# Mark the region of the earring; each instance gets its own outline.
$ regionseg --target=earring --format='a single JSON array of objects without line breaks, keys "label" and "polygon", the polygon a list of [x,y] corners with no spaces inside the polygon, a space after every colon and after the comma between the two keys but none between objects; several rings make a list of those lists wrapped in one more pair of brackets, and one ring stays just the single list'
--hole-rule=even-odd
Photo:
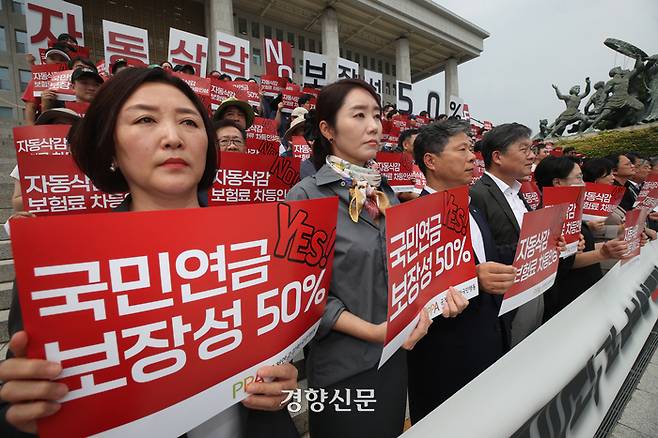
[{"label": "earring", "polygon": [[116,163],[112,162],[109,168],[111,172],[115,172],[117,169]]}]

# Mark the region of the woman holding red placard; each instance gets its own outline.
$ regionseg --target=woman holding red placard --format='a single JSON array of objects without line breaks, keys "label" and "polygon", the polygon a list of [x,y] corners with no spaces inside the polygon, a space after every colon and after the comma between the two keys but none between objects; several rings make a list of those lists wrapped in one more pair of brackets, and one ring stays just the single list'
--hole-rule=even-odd
[{"label": "woman holding red placard", "polygon": [[[304,179],[290,190],[288,198],[292,200],[337,196],[339,201],[332,280],[326,306],[317,334],[308,346],[306,358],[309,389],[326,395],[322,409],[314,409],[314,403],[310,404],[309,423],[311,437],[397,437],[403,430],[407,390],[406,352],[399,350],[382,367],[378,368],[386,333],[388,294],[385,209],[399,202],[389,185],[370,164],[378,152],[382,129],[379,97],[370,85],[361,80],[345,79],[325,87],[319,95],[316,108],[315,139],[312,158],[318,173]],[[409,350],[426,334],[431,321],[423,309],[420,321],[403,346]],[[444,316],[455,316],[465,308],[467,301],[459,294],[450,293]]]},{"label": "woman holding red placard", "polygon": [[[100,90],[82,122],[72,128],[70,135],[71,152],[78,165],[90,178],[97,188],[112,193],[129,191],[130,195],[118,210],[125,211],[163,210],[200,207],[197,193],[210,187],[215,176],[216,162],[215,134],[205,109],[192,90],[181,80],[160,69],[133,68],[120,73]],[[10,331],[13,335],[10,341],[11,358],[0,364],[0,380],[4,381],[0,396],[5,403],[0,414],[0,435],[4,437],[37,433],[37,420],[53,414],[61,408],[58,401],[68,393],[67,385],[54,381],[63,370],[60,363],[24,357],[29,336],[22,328],[16,292],[10,315]],[[296,389],[297,370],[292,364],[262,367],[257,374],[265,381],[248,385],[247,390],[251,395],[242,402],[249,410],[236,405],[226,410],[202,425],[203,432],[223,436],[299,436],[288,414],[282,410],[283,390]],[[187,434],[192,438],[198,430],[194,429]]]}]

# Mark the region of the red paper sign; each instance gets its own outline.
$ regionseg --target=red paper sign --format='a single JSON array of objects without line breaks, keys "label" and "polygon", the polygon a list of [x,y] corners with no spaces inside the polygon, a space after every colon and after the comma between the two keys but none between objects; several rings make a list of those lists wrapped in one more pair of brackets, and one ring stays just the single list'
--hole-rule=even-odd
[{"label": "red paper sign", "polygon": [[541,202],[541,193],[538,187],[534,181],[523,181],[521,184],[520,192],[525,200],[531,208],[532,210],[536,210],[539,206]]},{"label": "red paper sign", "polygon": [[523,220],[513,265],[517,270],[514,285],[505,293],[499,315],[502,315],[532,300],[552,286],[555,281],[559,259],[557,243],[561,234],[567,210],[567,205],[561,204],[550,208],[545,208],[530,212],[524,214]]},{"label": "red paper sign", "polygon": [[275,97],[282,92],[285,88],[288,82],[286,78],[282,78],[277,76],[267,75],[261,76],[260,89],[263,95],[271,97]]},{"label": "red paper sign", "polygon": [[655,209],[658,204],[658,172],[653,172],[646,178],[638,195],[634,208],[642,207],[651,210]]},{"label": "red paper sign", "polygon": [[36,155],[56,155],[69,154],[67,137],[70,127],[69,125],[38,125],[34,126],[22,126],[13,128],[13,134],[17,157],[27,154]]},{"label": "red paper sign", "polygon": [[641,251],[641,246],[640,244],[641,236],[644,231],[647,216],[649,211],[643,208],[637,208],[627,212],[625,216],[624,240],[628,245],[628,250],[625,254],[621,264],[625,264],[631,259],[639,255]]},{"label": "red paper sign", "polygon": [[583,220],[590,221],[598,221],[605,220],[620,203],[623,197],[626,187],[613,185],[592,183],[586,183],[583,207]]},{"label": "red paper sign", "polygon": [[240,90],[246,95],[246,99],[249,104],[253,106],[260,106],[260,88],[258,84],[254,82],[242,81],[234,81],[233,83],[236,89]]},{"label": "red paper sign", "polygon": [[298,90],[288,89],[284,89],[282,92],[282,97],[283,107],[281,111],[284,112],[291,113],[294,109],[298,107],[298,101],[302,94],[302,92]]},{"label": "red paper sign", "polygon": [[292,45],[288,42],[265,38],[263,44],[264,44],[265,60],[265,74],[273,76],[293,78],[294,69]]},{"label": "red paper sign", "polygon": [[299,182],[300,162],[299,158],[284,158],[279,156],[262,154],[254,155],[231,152],[222,152],[220,160],[221,166],[217,171],[215,180],[209,192],[209,206],[237,203],[259,203],[281,201],[285,199],[290,188]]},{"label": "red paper sign", "polygon": [[42,155],[20,154],[17,157],[24,210],[39,216],[104,211],[117,207],[125,199],[125,194],[110,194],[102,192],[96,188],[85,174],[78,168],[70,155]]},{"label": "red paper sign", "polygon": [[543,193],[543,199],[544,207],[567,203],[568,207],[565,218],[562,234],[566,242],[566,250],[559,255],[563,258],[568,257],[576,253],[581,231],[582,217],[582,208],[585,190],[584,186],[564,187],[559,186],[557,187],[545,187]]},{"label": "red paper sign", "polygon": [[86,102],[66,101],[65,104],[65,108],[70,109],[76,112],[80,117],[84,117],[90,105],[90,104]]},{"label": "red paper sign", "polygon": [[475,158],[472,178],[471,185],[475,184],[480,178],[484,175],[485,167],[483,156],[481,152],[475,152]]},{"label": "red paper sign", "polygon": [[54,73],[66,70],[68,66],[65,64],[45,64],[41,65],[35,65],[31,67],[33,86],[33,93],[34,97],[40,97],[43,91],[49,89],[50,81]]},{"label": "red paper sign", "polygon": [[420,310],[425,306],[432,318],[439,314],[445,304],[445,295],[449,287],[454,286],[468,299],[477,295],[478,287],[469,227],[468,188],[465,186],[421,197],[416,200],[386,209],[386,235],[388,259],[389,292],[386,341],[383,348],[380,366],[402,345],[416,325]]},{"label": "red paper sign", "polygon": [[[295,202],[213,208],[26,219],[12,223],[12,243],[25,329],[29,335],[28,357],[61,362],[64,369],[57,380],[70,387],[58,412],[39,421],[40,437],[88,436],[107,431],[119,436],[179,436],[246,397],[245,386],[256,379],[256,372],[261,366],[288,362],[314,335],[323,311],[331,274],[337,205],[336,197]],[[174,227],[170,224],[196,224],[192,227]]]},{"label": "red paper sign", "polygon": [[413,165],[415,164],[409,154],[393,152],[378,152],[376,156],[377,166],[380,173],[386,178],[387,182],[396,193],[410,192],[414,190],[415,181]]},{"label": "red paper sign", "polygon": [[74,70],[65,70],[63,71],[54,72],[51,77],[49,83],[49,89],[53,90],[56,94],[58,100],[69,101],[76,99],[75,95],[75,91],[73,89],[73,85],[71,82],[71,77]]},{"label": "red paper sign", "polygon": [[279,149],[280,141],[277,130],[276,120],[259,117],[255,117],[253,125],[247,130],[247,138],[246,143],[247,153],[252,154],[279,155]]},{"label": "red paper sign", "polygon": [[223,81],[216,78],[210,78],[210,97],[212,110],[216,110],[219,105],[225,100],[231,97],[244,101],[248,101],[248,97],[247,93],[237,87],[233,81]]},{"label": "red paper sign", "polygon": [[312,153],[312,149],[311,147],[303,136],[293,136],[291,139],[293,157],[298,158],[302,161],[306,160],[310,158]]},{"label": "red paper sign", "polygon": [[179,72],[172,72],[173,75],[178,77],[188,84],[203,103],[205,107],[210,107],[211,103],[210,93],[211,85],[211,79],[197,76],[195,75],[190,75]]}]

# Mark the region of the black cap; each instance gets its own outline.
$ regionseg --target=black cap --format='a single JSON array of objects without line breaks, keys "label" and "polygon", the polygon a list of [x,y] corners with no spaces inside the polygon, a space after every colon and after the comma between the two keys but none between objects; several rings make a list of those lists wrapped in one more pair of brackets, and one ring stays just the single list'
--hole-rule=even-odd
[{"label": "black cap", "polygon": [[75,44],[78,44],[77,39],[67,33],[63,33],[58,36],[57,40],[60,41],[72,40]]},{"label": "black cap", "polygon": [[95,79],[99,84],[104,82],[101,76],[98,74],[97,69],[93,69],[88,67],[81,67],[74,70],[71,77],[71,82],[75,82],[77,80],[85,77],[89,77]]}]

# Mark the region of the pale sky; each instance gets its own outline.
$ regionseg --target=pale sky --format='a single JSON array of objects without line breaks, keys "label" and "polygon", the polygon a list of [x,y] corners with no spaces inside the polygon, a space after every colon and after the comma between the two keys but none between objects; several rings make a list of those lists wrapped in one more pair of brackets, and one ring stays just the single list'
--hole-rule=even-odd
[{"label": "pale sky", "polygon": [[[603,41],[608,37],[620,39],[633,44],[651,55],[658,53],[658,0],[433,0],[439,4],[489,32],[491,36],[484,41],[484,51],[480,57],[459,66],[459,94],[469,106],[471,115],[480,120],[490,120],[497,124],[513,121],[525,124],[537,132],[539,119],[548,118],[550,124],[566,106],[557,99],[550,84],[555,83],[564,95],[574,85],[579,84],[584,92],[585,77],[590,76],[593,85],[596,81],[609,79],[608,71],[616,65],[631,67],[634,61],[604,46]],[[430,83],[432,89],[444,90],[444,75],[441,73],[418,83],[423,88]]]}]

